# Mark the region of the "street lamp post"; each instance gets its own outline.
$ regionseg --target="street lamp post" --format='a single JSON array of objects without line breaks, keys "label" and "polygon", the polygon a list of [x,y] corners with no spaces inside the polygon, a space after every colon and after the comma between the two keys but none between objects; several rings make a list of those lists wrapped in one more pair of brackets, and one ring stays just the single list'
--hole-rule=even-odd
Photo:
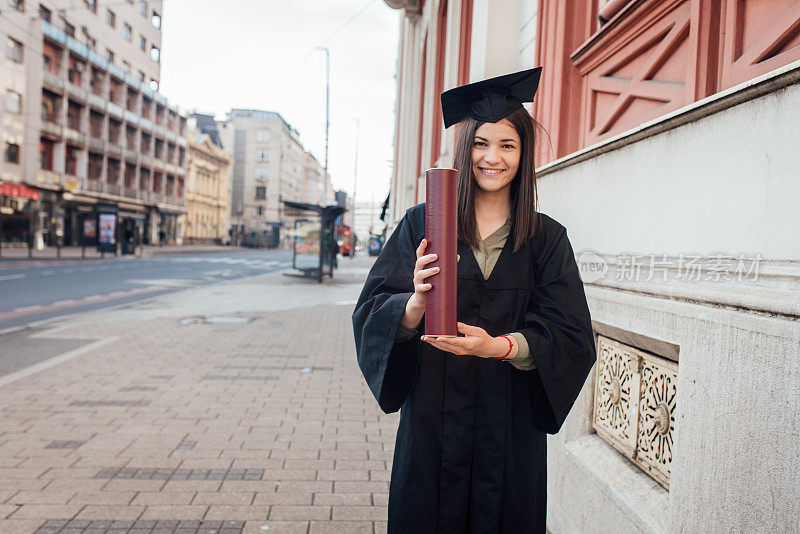
[{"label": "street lamp post", "polygon": [[327,203],[328,171],[329,141],[329,106],[330,84],[330,79],[329,75],[330,71],[330,50],[326,47],[317,47],[316,50],[323,50],[326,55],[326,109],[325,132],[325,155],[323,187],[323,193]]},{"label": "street lamp post", "polygon": [[360,127],[360,121],[358,118],[354,118],[356,125],[355,157],[354,168],[354,179],[352,201],[353,212],[352,213],[352,220],[353,222],[350,237],[351,244],[350,249],[350,255],[351,259],[354,259],[356,242],[355,232],[356,212],[356,190],[357,182],[358,160],[359,133]]}]

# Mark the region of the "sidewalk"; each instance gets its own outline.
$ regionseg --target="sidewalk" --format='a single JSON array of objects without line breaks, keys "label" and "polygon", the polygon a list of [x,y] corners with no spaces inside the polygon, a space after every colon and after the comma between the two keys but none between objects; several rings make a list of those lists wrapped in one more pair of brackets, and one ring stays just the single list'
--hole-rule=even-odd
[{"label": "sidewalk", "polygon": [[356,363],[350,315],[372,258],[341,258],[334,279],[321,284],[276,273],[187,290],[125,308],[77,317],[33,335],[38,338],[89,339],[89,343],[46,362],[38,372],[22,371],[0,378],[0,532],[290,532],[315,533],[385,532],[390,467],[398,414],[383,415],[364,382]]}]

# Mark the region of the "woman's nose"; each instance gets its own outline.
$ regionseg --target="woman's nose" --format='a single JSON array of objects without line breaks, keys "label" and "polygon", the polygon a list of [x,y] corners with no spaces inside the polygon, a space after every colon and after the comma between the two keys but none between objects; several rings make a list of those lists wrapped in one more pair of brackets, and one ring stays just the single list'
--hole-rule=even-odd
[{"label": "woman's nose", "polygon": [[495,163],[498,161],[498,157],[496,149],[490,146],[486,151],[484,156],[484,160],[488,163]]}]

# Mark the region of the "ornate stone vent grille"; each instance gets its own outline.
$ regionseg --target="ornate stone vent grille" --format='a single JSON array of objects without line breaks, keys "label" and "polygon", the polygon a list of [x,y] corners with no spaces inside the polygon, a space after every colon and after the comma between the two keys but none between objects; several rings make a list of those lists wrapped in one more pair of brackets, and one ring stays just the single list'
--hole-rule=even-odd
[{"label": "ornate stone vent grille", "polygon": [[594,401],[593,425],[598,434],[668,490],[674,437],[674,424],[677,390],[677,364],[602,336],[597,336],[598,359]]}]

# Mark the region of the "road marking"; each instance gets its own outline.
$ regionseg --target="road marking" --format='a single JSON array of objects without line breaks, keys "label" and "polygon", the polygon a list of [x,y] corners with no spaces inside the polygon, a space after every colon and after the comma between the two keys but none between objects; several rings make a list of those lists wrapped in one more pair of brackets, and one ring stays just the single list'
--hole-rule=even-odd
[{"label": "road marking", "polygon": [[8,275],[0,276],[0,281],[9,280],[20,279],[25,277],[27,275],[23,274],[15,274],[13,275]]}]

